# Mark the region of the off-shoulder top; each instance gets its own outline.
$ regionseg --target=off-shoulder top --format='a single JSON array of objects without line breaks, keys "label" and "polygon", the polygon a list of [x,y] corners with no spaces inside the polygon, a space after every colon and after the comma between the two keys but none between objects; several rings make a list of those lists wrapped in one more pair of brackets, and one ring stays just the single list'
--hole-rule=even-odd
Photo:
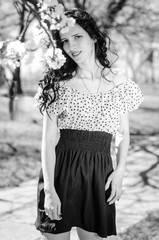
[{"label": "off-shoulder top", "polygon": [[[58,100],[57,100],[47,107],[48,113],[58,115],[58,125],[59,129],[73,129],[93,131],[102,131],[107,132],[113,135],[120,131],[120,117],[127,112],[133,111],[138,108],[140,104],[143,100],[143,95],[139,87],[136,83],[129,79],[121,84],[106,92],[101,92],[93,94],[82,93],[76,89],[71,88],[65,84],[60,86],[59,92],[59,96]],[[40,93],[40,88],[35,96],[36,107],[38,106]]]}]

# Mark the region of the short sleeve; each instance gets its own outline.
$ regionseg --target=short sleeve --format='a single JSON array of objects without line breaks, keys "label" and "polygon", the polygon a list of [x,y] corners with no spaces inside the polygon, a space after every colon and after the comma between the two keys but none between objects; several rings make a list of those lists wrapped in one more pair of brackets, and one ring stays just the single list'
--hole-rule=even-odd
[{"label": "short sleeve", "polygon": [[[67,110],[69,101],[69,98],[67,93],[63,88],[59,88],[58,92],[58,96],[56,100],[52,103],[47,105],[46,110],[49,114],[53,114],[58,115],[62,114],[63,112]],[[41,104],[42,100],[42,89],[39,87],[36,94],[34,98],[35,100],[35,106],[39,108]],[[49,93],[53,98],[54,94],[53,90],[50,90]]]},{"label": "short sleeve", "polygon": [[[66,93],[60,89],[59,90],[59,95],[57,100],[56,100],[47,107],[48,114],[49,113],[51,114],[52,113],[56,115],[60,115],[65,111],[67,110],[68,106],[68,97]],[[49,93],[52,94],[54,93]]]},{"label": "short sleeve", "polygon": [[121,115],[127,113],[125,112],[130,112],[135,110],[138,109],[138,108],[144,99],[143,94],[140,88],[136,83],[129,79],[124,83],[122,84],[117,87],[119,91],[120,95],[120,113]]}]

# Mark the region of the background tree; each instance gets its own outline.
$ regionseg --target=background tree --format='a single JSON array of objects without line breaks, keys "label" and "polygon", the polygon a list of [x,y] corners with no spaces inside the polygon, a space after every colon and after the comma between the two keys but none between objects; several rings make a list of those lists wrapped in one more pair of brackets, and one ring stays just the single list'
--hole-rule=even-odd
[{"label": "background tree", "polygon": [[[22,42],[25,42],[25,36],[28,28],[30,24],[34,19],[34,16],[26,4],[27,2],[32,5],[32,8],[37,9],[37,1],[33,0],[23,1],[25,0],[22,0],[18,1],[14,1],[12,2],[16,12],[14,10],[13,14],[16,18],[16,21],[14,20],[13,26],[11,21],[9,25],[11,27],[13,27],[18,26],[17,31],[17,35],[18,36],[14,37]],[[8,93],[10,101],[9,102],[9,110],[11,119],[14,119],[14,98],[16,94],[22,94],[23,92],[21,84],[20,69],[20,64],[14,69],[9,68],[12,74],[12,78],[9,85],[8,86],[9,90]],[[8,22],[11,17],[12,14],[5,13],[3,17],[0,20],[4,22],[4,26],[2,23],[1,28],[5,31],[8,27]],[[1,34],[5,40],[6,37],[6,39],[12,37],[7,34],[4,34],[4,36]],[[4,68],[2,72],[5,72]],[[3,75],[3,80],[4,78],[4,73]],[[5,79],[7,79],[6,76]]]}]

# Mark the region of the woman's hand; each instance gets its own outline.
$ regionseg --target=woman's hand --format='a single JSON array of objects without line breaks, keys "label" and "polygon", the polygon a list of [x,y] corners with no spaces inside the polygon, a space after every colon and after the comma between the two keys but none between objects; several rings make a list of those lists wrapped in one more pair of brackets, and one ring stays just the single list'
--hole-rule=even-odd
[{"label": "woman's hand", "polygon": [[108,199],[107,198],[107,202],[109,203],[109,205],[114,203],[115,201],[120,199],[122,191],[122,183],[124,172],[124,170],[117,169],[113,171],[108,178],[105,186],[105,190],[107,190],[111,185],[111,193]]},{"label": "woman's hand", "polygon": [[51,192],[45,191],[45,199],[44,206],[46,215],[52,220],[60,220],[62,219],[61,208],[61,203],[59,198],[55,190],[54,190]]}]

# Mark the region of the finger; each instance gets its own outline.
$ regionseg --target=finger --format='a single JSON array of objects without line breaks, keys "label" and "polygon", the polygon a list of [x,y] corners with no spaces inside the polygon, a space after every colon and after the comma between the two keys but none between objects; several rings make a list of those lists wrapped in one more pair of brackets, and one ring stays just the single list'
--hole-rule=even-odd
[{"label": "finger", "polygon": [[120,199],[121,195],[121,191],[117,191],[113,199],[109,201],[109,204],[111,204]]},{"label": "finger", "polygon": [[60,215],[61,213],[61,204],[58,204],[57,207],[57,215]]},{"label": "finger", "polygon": [[54,220],[54,217],[53,210],[50,210],[49,214],[49,218],[52,220]]},{"label": "finger", "polygon": [[45,213],[48,217],[49,213],[49,209],[45,207]]},{"label": "finger", "polygon": [[58,220],[61,220],[62,218],[61,208],[61,204],[60,203],[57,207],[57,210]]},{"label": "finger", "polygon": [[109,202],[114,198],[116,194],[115,189],[111,189],[111,193],[108,199],[107,198],[107,202]]},{"label": "finger", "polygon": [[111,204],[115,203],[116,200],[117,202],[118,198],[116,195],[109,203],[110,206]]},{"label": "finger", "polygon": [[54,207],[50,207],[52,208],[46,208],[45,211],[46,215],[52,220],[53,220],[53,216],[54,218],[53,213]]},{"label": "finger", "polygon": [[119,201],[121,197],[122,193],[122,191],[120,191],[117,195],[117,200]]},{"label": "finger", "polygon": [[51,220],[53,220],[53,216],[52,211],[48,210],[47,209],[46,214]]},{"label": "finger", "polygon": [[105,192],[110,186],[110,184],[112,179],[109,177],[107,180],[107,181],[105,185]]},{"label": "finger", "polygon": [[53,212],[53,219],[55,220],[59,220],[58,213],[58,211],[57,206],[56,206]]}]

